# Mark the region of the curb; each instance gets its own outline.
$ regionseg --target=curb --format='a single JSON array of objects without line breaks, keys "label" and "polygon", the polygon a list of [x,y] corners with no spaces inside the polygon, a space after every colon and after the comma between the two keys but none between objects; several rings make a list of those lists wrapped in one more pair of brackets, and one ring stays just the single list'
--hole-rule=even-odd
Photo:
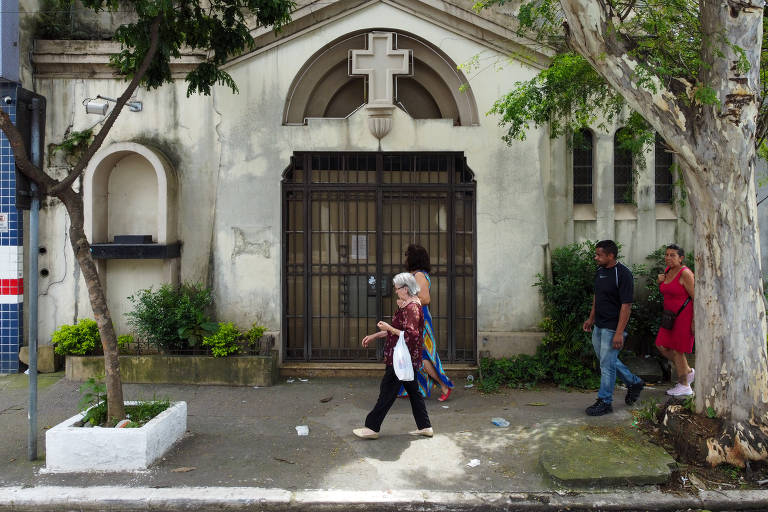
[{"label": "curb", "polygon": [[303,510],[334,511],[363,510],[367,512],[382,511],[475,511],[512,510],[521,511],[596,510],[629,512],[634,510],[653,511],[678,510],[687,508],[717,510],[765,510],[768,503],[768,491],[759,490],[741,491],[700,491],[697,496],[669,494],[654,491],[518,493],[488,493],[411,490],[382,491],[328,490],[312,490],[290,491],[282,489],[231,487],[196,487],[160,488],[103,486],[86,488],[48,486],[44,487],[0,487],[0,511],[73,511],[140,511],[241,510],[292,511]]}]

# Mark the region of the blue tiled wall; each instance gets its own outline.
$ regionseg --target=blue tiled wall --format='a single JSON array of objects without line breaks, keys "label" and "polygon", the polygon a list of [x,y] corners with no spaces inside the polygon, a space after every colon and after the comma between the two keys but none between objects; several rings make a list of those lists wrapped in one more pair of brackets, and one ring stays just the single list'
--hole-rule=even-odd
[{"label": "blue tiled wall", "polygon": [[22,316],[23,304],[19,303],[17,304],[0,304],[0,373],[16,373],[19,369],[19,363],[18,356],[20,339],[22,335]]},{"label": "blue tiled wall", "polygon": [[[22,245],[22,214],[15,208],[15,161],[7,138],[0,131],[0,212],[8,216],[8,232],[0,232],[0,246],[5,246],[3,255],[14,255],[14,248]],[[6,289],[0,291],[0,373],[18,373],[19,365],[18,354],[23,335],[22,328],[22,313],[23,307],[21,296],[12,294]],[[19,261],[12,265],[7,256],[0,260],[0,279],[5,280],[17,280],[19,292],[23,284]],[[12,121],[16,122],[16,83],[0,83],[0,98],[10,97],[12,100],[10,106],[3,101],[0,105],[10,116]]]}]

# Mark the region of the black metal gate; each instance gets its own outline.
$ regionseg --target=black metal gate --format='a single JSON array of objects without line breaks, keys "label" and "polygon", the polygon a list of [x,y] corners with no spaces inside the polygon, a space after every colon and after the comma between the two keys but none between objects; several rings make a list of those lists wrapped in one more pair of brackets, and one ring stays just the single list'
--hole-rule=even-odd
[{"label": "black metal gate", "polygon": [[476,353],[475,181],[462,153],[408,153],[296,152],[283,175],[283,347],[285,360],[298,361],[375,361],[381,359],[381,346],[364,349],[359,343],[365,335],[376,331],[376,322],[381,319],[389,320],[394,311],[396,298],[391,285],[392,276],[403,271],[404,250],[411,243],[419,243],[429,251],[432,267],[430,308],[440,356],[444,362],[474,362]]}]

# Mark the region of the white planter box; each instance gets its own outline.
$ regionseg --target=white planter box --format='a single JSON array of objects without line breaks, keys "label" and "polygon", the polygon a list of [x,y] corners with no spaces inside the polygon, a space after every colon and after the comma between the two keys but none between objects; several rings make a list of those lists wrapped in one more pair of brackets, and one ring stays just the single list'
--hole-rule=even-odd
[{"label": "white planter box", "polygon": [[[82,413],[72,417],[46,431],[46,470],[53,472],[126,471],[131,471],[145,469],[168,450],[186,432],[187,412],[187,403],[183,402],[172,402],[170,407],[140,428],[88,428],[72,426],[83,417]],[[133,405],[138,402],[126,402],[126,405]]]}]

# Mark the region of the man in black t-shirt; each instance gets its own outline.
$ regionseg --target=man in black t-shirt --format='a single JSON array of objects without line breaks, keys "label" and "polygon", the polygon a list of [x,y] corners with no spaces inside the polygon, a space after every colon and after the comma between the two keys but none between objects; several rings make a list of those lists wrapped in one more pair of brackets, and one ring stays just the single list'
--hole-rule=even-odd
[{"label": "man in black t-shirt", "polygon": [[624,265],[617,261],[618,247],[612,240],[604,240],[596,243],[595,260],[599,266],[595,276],[593,301],[589,318],[583,324],[583,331],[592,331],[592,341],[595,352],[600,362],[601,374],[601,382],[597,400],[594,404],[586,409],[587,415],[598,416],[613,412],[612,402],[617,373],[627,387],[626,404],[631,405],[636,402],[645,384],[643,380],[632,373],[618,358],[618,354],[623,346],[626,335],[626,329],[631,311],[634,283],[631,271]]}]

